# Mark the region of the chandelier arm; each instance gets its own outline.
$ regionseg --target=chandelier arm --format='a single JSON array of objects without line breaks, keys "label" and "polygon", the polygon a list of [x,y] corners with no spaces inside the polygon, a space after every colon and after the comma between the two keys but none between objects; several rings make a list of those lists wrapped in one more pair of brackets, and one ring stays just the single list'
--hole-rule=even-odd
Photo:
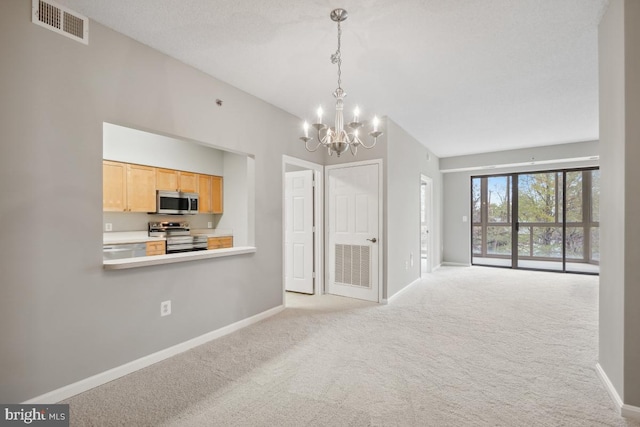
[{"label": "chandelier arm", "polygon": [[373,148],[376,145],[377,141],[377,137],[374,137],[373,139],[373,143],[369,146],[365,144],[363,140],[360,140],[360,146],[361,144],[364,148],[369,149]]},{"label": "chandelier arm", "polygon": [[305,148],[310,152],[314,152],[318,150],[318,149],[322,144],[319,140],[314,148],[309,148],[309,142],[312,140],[310,139],[306,141],[305,142]]},{"label": "chandelier arm", "polygon": [[[328,139],[329,131],[329,127],[327,126],[323,126],[325,127],[319,128],[317,130],[317,138],[320,144],[326,146],[329,144]],[[324,136],[320,133],[324,130]]]}]

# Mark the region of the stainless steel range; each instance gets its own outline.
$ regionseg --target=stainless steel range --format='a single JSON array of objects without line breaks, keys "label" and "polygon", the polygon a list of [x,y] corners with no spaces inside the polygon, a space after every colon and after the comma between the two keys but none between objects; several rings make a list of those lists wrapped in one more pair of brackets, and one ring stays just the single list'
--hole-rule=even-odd
[{"label": "stainless steel range", "polygon": [[148,227],[150,237],[166,237],[166,254],[202,250],[207,250],[207,236],[203,235],[190,235],[189,222],[149,222]]}]

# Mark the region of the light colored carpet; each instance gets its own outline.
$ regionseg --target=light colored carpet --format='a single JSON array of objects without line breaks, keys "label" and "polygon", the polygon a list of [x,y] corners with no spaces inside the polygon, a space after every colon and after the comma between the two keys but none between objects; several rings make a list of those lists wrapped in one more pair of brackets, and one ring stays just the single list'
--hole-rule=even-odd
[{"label": "light colored carpet", "polygon": [[640,425],[620,417],[595,372],[597,357],[597,277],[474,267],[469,268],[452,267],[438,269],[433,275],[403,292],[387,306],[332,296],[287,295],[287,310],[260,323],[69,399],[72,425],[181,426],[628,426]]}]

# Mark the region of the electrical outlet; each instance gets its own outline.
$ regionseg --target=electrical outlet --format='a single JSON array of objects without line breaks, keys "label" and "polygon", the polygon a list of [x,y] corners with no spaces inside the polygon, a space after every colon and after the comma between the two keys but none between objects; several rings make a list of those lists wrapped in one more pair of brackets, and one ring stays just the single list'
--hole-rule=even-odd
[{"label": "electrical outlet", "polygon": [[108,231],[112,231],[112,223],[105,223],[105,231],[110,232]]},{"label": "electrical outlet", "polygon": [[212,227],[212,222],[208,222],[207,225],[208,223],[208,228],[211,229]]},{"label": "electrical outlet", "polygon": [[408,270],[409,268],[409,261],[406,261],[405,264],[405,269]]},{"label": "electrical outlet", "polygon": [[161,317],[164,316],[170,315],[171,313],[171,301],[169,300],[167,301],[161,302]]},{"label": "electrical outlet", "polygon": [[414,261],[413,254],[411,251],[410,256],[410,266],[413,267],[414,265]]}]

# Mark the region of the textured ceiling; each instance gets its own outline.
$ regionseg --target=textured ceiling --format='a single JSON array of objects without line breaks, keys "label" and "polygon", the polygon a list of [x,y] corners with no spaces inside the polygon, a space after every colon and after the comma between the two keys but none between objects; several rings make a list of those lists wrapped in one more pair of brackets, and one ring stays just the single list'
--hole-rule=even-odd
[{"label": "textured ceiling", "polygon": [[328,113],[333,107],[332,91],[337,87],[336,67],[328,58],[336,50],[337,30],[328,13],[336,7],[346,8],[350,16],[343,25],[342,50],[342,85],[348,95],[345,102],[347,112],[357,104],[365,118],[375,113],[391,118],[440,157],[598,139],[598,91],[597,26],[609,0],[266,0],[57,0],[55,1],[302,118],[312,119],[319,103]]}]

